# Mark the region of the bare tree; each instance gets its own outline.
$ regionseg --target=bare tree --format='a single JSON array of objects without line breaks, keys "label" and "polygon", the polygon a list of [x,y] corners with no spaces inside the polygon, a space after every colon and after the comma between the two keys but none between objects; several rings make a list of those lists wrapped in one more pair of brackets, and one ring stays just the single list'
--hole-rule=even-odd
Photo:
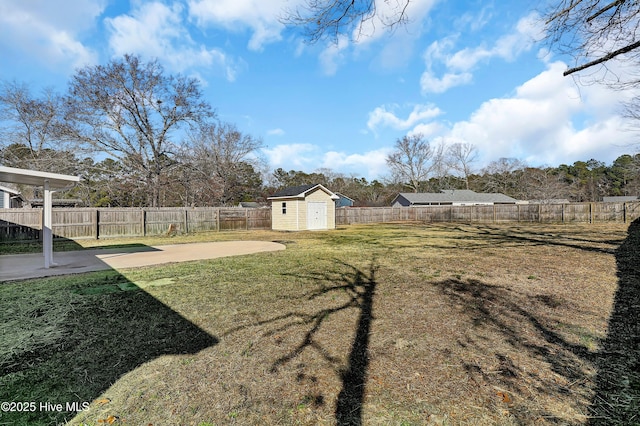
[{"label": "bare tree", "polygon": [[640,53],[637,49],[640,45],[640,39],[638,35],[640,28],[640,9],[636,0],[560,0],[549,10],[545,14],[548,39],[553,47],[563,54],[568,54],[574,57],[576,62],[575,66],[567,70],[564,74],[568,75],[598,65],[604,65],[614,58],[635,63],[640,59]]},{"label": "bare tree", "polygon": [[406,23],[408,19],[407,10],[411,0],[385,0],[385,8],[389,10],[389,14],[381,13],[379,1],[373,0],[306,0],[303,6],[293,10],[289,10],[283,20],[284,24],[290,24],[301,28],[306,39],[312,43],[327,39],[337,44],[340,37],[346,35],[352,39],[356,39],[363,34],[365,23],[372,23],[373,27],[377,24],[392,29],[398,25]]},{"label": "bare tree", "polygon": [[178,163],[173,159],[178,148],[172,139],[173,132],[185,125],[194,125],[213,115],[210,105],[204,101],[197,80],[180,76],[166,76],[162,67],[156,60],[144,64],[137,55],[125,55],[123,59],[113,60],[106,65],[89,66],[79,70],[72,79],[67,102],[67,119],[72,128],[67,135],[71,140],[77,140],[84,146],[117,159],[127,168],[134,170],[141,175],[148,189],[149,198],[148,205],[159,206],[164,175]]},{"label": "bare tree", "polygon": [[62,97],[50,89],[43,90],[41,97],[34,97],[26,85],[15,82],[5,83],[0,86],[0,121],[4,122],[0,130],[0,160],[10,166],[35,169],[45,171],[70,173],[74,166],[74,162],[69,160],[72,155],[62,142],[62,136],[65,125],[62,116]]},{"label": "bare tree", "polygon": [[435,173],[441,170],[444,149],[442,145],[433,148],[421,133],[410,136],[405,136],[395,142],[394,151],[386,157],[386,162],[391,170],[392,179],[396,182],[400,182],[410,189],[414,192],[418,192],[425,181]]},{"label": "bare tree", "polygon": [[520,160],[515,158],[500,158],[499,160],[493,161],[483,170],[484,190],[488,192],[496,192],[515,197],[521,196],[523,186],[524,172],[526,164]]},{"label": "bare tree", "polygon": [[233,123],[205,123],[195,132],[191,132],[188,158],[191,168],[195,171],[196,179],[208,181],[209,186],[215,193],[214,198],[218,204],[227,204],[241,200],[243,195],[253,187],[259,188],[261,182],[257,171],[262,165],[263,160],[259,157],[259,150],[263,145],[262,140],[241,132]]},{"label": "bare tree", "polygon": [[452,169],[462,174],[465,184],[465,188],[469,190],[469,177],[473,172],[472,164],[477,161],[478,155],[478,151],[476,146],[470,143],[464,142],[456,143],[449,146],[446,153],[446,164]]},{"label": "bare tree", "polygon": [[571,189],[564,174],[557,169],[548,167],[544,168],[535,168],[525,167],[522,171],[522,179],[516,194],[519,199],[530,200],[536,200],[541,203],[553,203],[560,199],[568,199],[571,194]]}]

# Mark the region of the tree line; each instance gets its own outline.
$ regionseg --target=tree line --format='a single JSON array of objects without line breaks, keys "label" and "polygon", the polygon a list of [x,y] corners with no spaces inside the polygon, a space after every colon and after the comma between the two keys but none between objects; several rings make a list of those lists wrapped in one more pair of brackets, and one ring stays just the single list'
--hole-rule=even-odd
[{"label": "tree line", "polygon": [[478,192],[499,192],[517,199],[552,203],[564,200],[572,202],[602,201],[604,196],[633,196],[640,197],[640,154],[620,156],[608,165],[599,160],[577,161],[570,165],[562,164],[556,167],[529,167],[523,161],[513,158],[501,158],[490,163],[479,171],[472,171],[472,164],[465,164],[469,173],[465,175],[459,172],[452,174],[453,169],[441,164],[435,169],[446,172],[440,175],[436,173],[421,180],[412,182],[395,180],[391,177],[382,181],[374,180],[370,182],[361,177],[350,177],[323,168],[311,174],[301,171],[277,169],[271,176],[270,184],[265,189],[320,183],[332,190],[354,199],[357,206],[388,206],[399,192],[437,192],[447,189],[469,189]]},{"label": "tree line", "polygon": [[[640,155],[622,155],[609,166],[594,159],[556,167],[530,167],[518,159],[502,158],[479,170],[474,167],[479,153],[473,144],[433,145],[421,134],[399,138],[387,158],[388,176],[374,181],[322,168],[312,173],[279,169],[268,172],[265,159],[261,157],[262,140],[239,130],[235,124],[221,121],[212,107],[203,97],[197,80],[181,76],[166,75],[158,61],[142,62],[138,56],[126,55],[105,65],[88,66],[77,71],[70,81],[67,93],[59,94],[48,88],[35,96],[25,83],[3,82],[0,86],[0,165],[83,176],[82,182],[62,195],[80,200],[86,206],[128,206],[135,207],[235,205],[243,201],[265,201],[268,196],[284,187],[320,183],[355,200],[356,204],[365,206],[388,205],[398,192],[437,192],[444,189],[469,189],[481,192],[500,192],[518,199],[589,201],[597,201],[608,195],[640,195]],[[20,187],[26,198],[38,198],[38,188]]]}]

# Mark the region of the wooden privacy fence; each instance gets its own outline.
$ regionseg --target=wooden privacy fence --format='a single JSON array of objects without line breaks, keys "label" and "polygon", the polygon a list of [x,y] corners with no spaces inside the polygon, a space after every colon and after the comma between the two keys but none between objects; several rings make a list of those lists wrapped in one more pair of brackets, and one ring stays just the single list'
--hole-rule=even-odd
[{"label": "wooden privacy fence", "polygon": [[336,224],[341,225],[409,221],[432,222],[481,222],[485,223],[504,222],[541,222],[558,223],[581,222],[589,223],[598,222],[615,221],[627,223],[640,217],[640,202],[631,202],[627,203],[582,203],[560,204],[531,204],[472,206],[431,206],[409,207],[372,207],[344,208],[336,209]]},{"label": "wooden privacy fence", "polygon": [[[52,228],[55,237],[72,239],[141,236],[166,234],[170,228],[177,233],[205,231],[267,229],[271,229],[271,209],[223,208],[165,208],[151,209],[129,208],[54,208],[52,212]],[[43,219],[42,209],[0,209],[0,242],[40,239]]]},{"label": "wooden privacy fence", "polygon": [[[271,229],[271,209],[231,208],[160,208],[156,209],[126,208],[54,208],[52,215],[54,237],[72,239],[141,236],[166,234],[171,226],[178,234],[205,231]],[[614,221],[628,223],[640,217],[640,202],[621,203],[524,204],[516,205],[393,207],[353,207],[336,209],[336,224],[341,225],[409,221],[432,222],[481,222],[488,223],[511,222],[537,222],[562,223],[579,222],[588,223]],[[0,242],[26,241],[41,239],[42,209],[0,209]]]}]

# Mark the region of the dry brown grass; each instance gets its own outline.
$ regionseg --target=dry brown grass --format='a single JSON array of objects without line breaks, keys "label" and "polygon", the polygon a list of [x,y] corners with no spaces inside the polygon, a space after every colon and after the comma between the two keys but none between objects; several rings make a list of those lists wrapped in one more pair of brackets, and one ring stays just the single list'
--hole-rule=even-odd
[{"label": "dry brown grass", "polygon": [[[81,356],[85,385],[102,380],[80,396],[94,401],[89,410],[78,414],[70,423],[103,424],[108,420],[129,425],[291,424],[457,424],[578,424],[586,422],[596,387],[596,358],[607,329],[617,285],[615,250],[626,237],[626,225],[559,225],[392,224],[348,227],[331,232],[277,233],[247,233],[253,238],[286,241],[287,251],[115,272],[108,279],[120,282],[120,292],[102,291],[95,274],[73,277],[57,287],[56,294],[74,290],[75,311],[88,312],[117,296],[117,307],[128,301],[143,312],[148,304],[175,324],[184,321],[193,337],[207,343],[195,345],[179,329],[152,336],[156,345],[171,341],[170,351],[151,351],[145,341],[156,324],[154,315],[136,320],[136,331],[128,330],[134,310],[86,316],[88,321],[104,320],[106,324],[78,324],[62,333],[84,332],[82,351],[100,350],[99,365]],[[19,370],[39,379],[25,385],[11,371],[1,379],[21,390],[53,380],[34,373],[40,366],[36,361]],[[47,280],[4,284],[1,294],[15,301],[15,292],[47,288]],[[78,395],[78,377],[58,379]],[[142,352],[127,364],[123,352]],[[23,349],[16,348],[11,359],[19,364]],[[40,293],[34,290],[29,304],[39,303]],[[106,336],[117,347],[100,345]],[[17,321],[19,311],[6,321]],[[74,360],[74,347],[66,347]],[[55,383],[46,383],[45,389],[55,388]]]}]

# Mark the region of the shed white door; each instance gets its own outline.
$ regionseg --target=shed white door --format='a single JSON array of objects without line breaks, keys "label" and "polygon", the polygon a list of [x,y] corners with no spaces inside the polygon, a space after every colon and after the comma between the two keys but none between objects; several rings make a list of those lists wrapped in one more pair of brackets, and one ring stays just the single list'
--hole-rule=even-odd
[{"label": "shed white door", "polygon": [[307,229],[311,230],[320,229],[327,229],[327,207],[326,202],[311,202],[311,201],[307,203]]}]

